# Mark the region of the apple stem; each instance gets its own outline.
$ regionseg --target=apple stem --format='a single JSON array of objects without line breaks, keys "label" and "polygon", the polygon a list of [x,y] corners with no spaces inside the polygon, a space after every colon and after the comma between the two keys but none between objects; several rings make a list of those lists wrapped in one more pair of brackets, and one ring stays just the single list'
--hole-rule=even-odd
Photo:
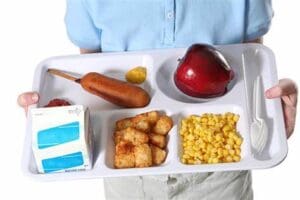
[{"label": "apple stem", "polygon": [[183,59],[180,58],[178,58],[177,61],[179,62]]}]

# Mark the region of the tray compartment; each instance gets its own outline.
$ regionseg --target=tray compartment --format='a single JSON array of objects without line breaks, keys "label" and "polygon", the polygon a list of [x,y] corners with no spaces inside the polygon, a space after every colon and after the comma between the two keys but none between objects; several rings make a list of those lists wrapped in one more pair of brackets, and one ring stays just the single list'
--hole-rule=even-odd
[{"label": "tray compartment", "polygon": [[76,77],[80,77],[89,72],[96,72],[104,74],[108,76],[122,80],[125,80],[125,73],[129,70],[137,66],[144,66],[147,70],[147,77],[145,82],[139,85],[149,93],[152,98],[155,93],[153,86],[153,58],[149,55],[144,54],[125,56],[127,55],[113,54],[108,57],[102,55],[98,55],[94,57],[90,55],[83,55],[77,56],[72,59],[68,58],[61,58],[50,60],[48,59],[41,63],[35,77],[37,83],[33,87],[33,91],[39,91],[40,95],[39,107],[46,105],[52,98],[64,98],[74,104],[88,105],[91,110],[112,110],[121,109],[121,107],[115,105],[85,91],[79,84],[47,73],[47,68],[53,68],[62,70],[68,72]]},{"label": "tray compartment", "polygon": [[103,148],[105,152],[104,159],[104,163],[107,168],[115,170],[121,170],[115,168],[114,165],[115,146],[114,139],[114,134],[116,126],[116,121],[126,118],[131,117],[133,117],[139,114],[152,111],[157,111],[162,115],[166,115],[171,117],[173,121],[173,127],[168,133],[166,137],[167,143],[167,145],[165,149],[167,153],[167,156],[165,161],[161,164],[157,166],[152,166],[148,168],[156,167],[158,168],[163,167],[170,164],[170,162],[174,156],[176,151],[174,147],[175,141],[174,139],[176,132],[175,126],[176,122],[174,118],[176,117],[170,110],[149,108],[145,108],[147,109],[142,109],[130,110],[128,109],[120,111],[107,113],[106,117],[103,121],[104,126],[103,127],[101,135],[103,142],[104,147]]},{"label": "tray compartment", "polygon": [[[238,114],[240,118],[239,119],[236,126],[237,130],[237,131],[243,140],[241,147],[241,161],[250,157],[251,157],[251,152],[250,145],[249,136],[247,128],[247,118],[245,117],[245,113],[243,109],[239,106],[228,104],[229,105],[199,106],[195,107],[195,106],[186,107],[185,111],[181,111],[181,116],[178,121],[177,124],[178,140],[178,159],[180,160],[182,156],[183,149],[183,142],[181,137],[180,134],[181,123],[182,119],[186,118],[189,116],[193,115],[197,115],[199,116],[204,114],[205,113],[220,114],[224,114],[228,112],[235,113],[233,114]],[[204,164],[198,164],[201,165],[206,165]],[[222,163],[217,163],[220,164],[224,164]],[[183,164],[182,162],[180,161]]]},{"label": "tray compartment", "polygon": [[177,88],[177,87],[174,82],[174,75],[176,70],[179,63],[178,59],[180,59],[180,56],[175,54],[169,57],[161,64],[157,70],[156,77],[156,83],[161,92],[168,97],[174,100],[179,101],[185,103],[192,103],[190,104],[212,101],[222,98],[228,95],[230,95],[230,91],[234,88],[239,77],[239,73],[236,73],[237,69],[238,70],[236,66],[229,62],[229,64],[233,69],[235,73],[235,77],[234,78],[229,84],[227,87],[227,92],[223,95],[219,97],[207,98],[199,98],[190,96],[185,94]]}]

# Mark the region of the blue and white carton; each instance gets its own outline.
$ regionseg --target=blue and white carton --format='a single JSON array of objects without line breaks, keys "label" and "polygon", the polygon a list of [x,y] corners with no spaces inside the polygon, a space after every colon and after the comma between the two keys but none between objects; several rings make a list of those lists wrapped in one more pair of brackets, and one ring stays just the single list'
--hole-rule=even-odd
[{"label": "blue and white carton", "polygon": [[67,106],[43,108],[37,108],[31,109],[32,127],[32,148],[37,167],[39,173],[63,172],[72,171],[78,171],[87,170],[92,168],[92,159],[93,135],[89,117],[89,110],[81,105],[74,105],[72,106]]}]

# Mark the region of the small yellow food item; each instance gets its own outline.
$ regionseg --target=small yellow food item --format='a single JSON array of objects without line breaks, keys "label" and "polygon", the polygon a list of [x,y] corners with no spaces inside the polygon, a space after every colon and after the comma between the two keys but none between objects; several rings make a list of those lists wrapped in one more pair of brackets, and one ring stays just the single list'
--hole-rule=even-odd
[{"label": "small yellow food item", "polygon": [[206,113],[200,116],[194,115],[189,116],[181,121],[180,133],[182,144],[182,150],[181,161],[185,164],[194,164],[207,163],[212,164],[228,162],[236,162],[240,161],[241,157],[241,145],[243,141],[240,135],[237,131],[236,125],[239,119],[239,115],[229,112],[224,114],[216,114]]},{"label": "small yellow food item", "polygon": [[131,83],[139,84],[143,83],[146,80],[147,72],[146,68],[141,66],[137,66],[139,67],[136,67],[128,71],[125,76],[126,80]]}]

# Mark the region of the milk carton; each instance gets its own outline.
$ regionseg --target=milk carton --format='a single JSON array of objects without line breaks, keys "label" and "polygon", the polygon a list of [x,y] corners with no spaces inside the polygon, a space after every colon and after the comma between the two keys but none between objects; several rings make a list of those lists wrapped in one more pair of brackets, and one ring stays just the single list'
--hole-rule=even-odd
[{"label": "milk carton", "polygon": [[92,137],[93,135],[90,123],[89,114],[89,110],[81,105],[76,105],[72,106],[53,107],[45,108],[36,108],[31,110],[32,126],[32,148],[36,163],[39,173],[63,172],[85,170],[92,168]]}]

